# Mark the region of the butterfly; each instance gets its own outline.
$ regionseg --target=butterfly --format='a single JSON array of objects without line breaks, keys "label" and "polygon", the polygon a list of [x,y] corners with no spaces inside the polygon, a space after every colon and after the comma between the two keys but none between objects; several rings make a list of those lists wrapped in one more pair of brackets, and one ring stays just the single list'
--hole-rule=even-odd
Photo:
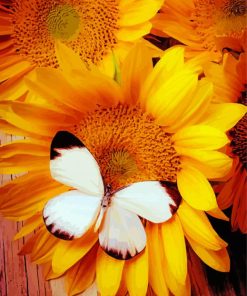
[{"label": "butterfly", "polygon": [[139,217],[143,218],[154,223],[161,223],[170,219],[178,207],[181,199],[172,188],[167,187],[166,182],[156,181],[149,181],[137,182],[113,191],[110,184],[104,184],[99,165],[91,153],[77,137],[68,131],[59,131],[54,137],[51,144],[50,155],[50,170],[52,178],[61,183],[74,188],[53,198],[48,201],[43,210],[43,218],[46,226],[50,233],[61,239],[67,240],[71,240],[82,237],[90,228],[94,226],[94,230],[99,232],[99,244],[107,254],[115,258],[124,260],[132,258],[142,251],[143,251],[146,245],[146,234],[142,221]]}]

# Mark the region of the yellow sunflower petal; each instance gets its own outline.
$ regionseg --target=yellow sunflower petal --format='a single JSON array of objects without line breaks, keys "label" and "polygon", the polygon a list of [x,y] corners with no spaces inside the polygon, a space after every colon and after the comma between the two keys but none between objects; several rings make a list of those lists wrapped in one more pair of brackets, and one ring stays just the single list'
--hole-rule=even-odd
[{"label": "yellow sunflower petal", "polygon": [[188,239],[188,240],[195,253],[209,266],[212,268],[221,272],[229,272],[230,270],[230,259],[227,251],[225,247],[219,250],[210,250],[205,248],[198,244],[193,240],[189,238]]},{"label": "yellow sunflower petal", "polygon": [[130,51],[122,65],[121,73],[121,77],[122,85],[125,96],[125,101],[130,104],[135,104],[139,98],[142,85],[145,80],[147,76],[152,70],[152,59],[146,46],[139,43],[137,43],[135,47]]},{"label": "yellow sunflower petal", "polygon": [[[183,285],[177,281],[173,274],[169,272],[169,270],[164,269],[163,273],[164,272],[167,284],[170,290],[173,294],[173,295],[180,296],[190,296],[191,294],[191,287],[189,275],[187,274],[186,280],[184,285]],[[167,265],[167,261],[165,259],[164,263],[165,267]]]},{"label": "yellow sunflower petal", "polygon": [[180,129],[173,137],[173,141],[175,142],[175,147],[179,147],[183,148],[194,149],[211,150],[220,148],[227,144],[229,141],[225,133],[216,128],[210,126],[204,125],[196,125],[190,126]]},{"label": "yellow sunflower petal", "polygon": [[146,100],[145,108],[148,112],[152,114],[160,125],[170,126],[180,118],[183,112],[187,107],[191,96],[195,90],[198,82],[197,74],[191,73],[186,69],[175,73],[171,77],[166,79],[159,88],[156,89]]},{"label": "yellow sunflower petal", "polygon": [[80,261],[73,266],[66,272],[65,281],[66,290],[69,296],[75,295],[84,291],[91,286],[95,279],[96,273],[96,257],[97,253],[98,245],[95,245]]},{"label": "yellow sunflower petal", "polygon": [[177,173],[177,183],[179,191],[185,201],[195,208],[201,210],[208,210],[216,208],[217,204],[215,194],[210,184],[206,178],[201,172],[194,168],[190,166],[185,166]]},{"label": "yellow sunflower petal", "polygon": [[180,129],[184,127],[189,125],[193,125],[198,122],[200,122],[200,119],[206,111],[211,101],[213,92],[213,87],[212,82],[207,79],[201,79],[198,83],[198,85],[195,93],[191,96],[190,100],[190,104],[188,101],[188,106],[184,113],[183,114],[180,119],[173,123],[169,128],[169,132],[176,132]]},{"label": "yellow sunflower petal", "polygon": [[151,0],[153,1],[145,0],[137,0],[139,1],[132,0],[128,1],[124,0],[120,0],[119,6],[120,12],[122,12],[118,21],[118,25],[121,26],[130,26],[142,23],[150,19],[157,13],[161,6],[163,2],[163,0]]},{"label": "yellow sunflower petal", "polygon": [[169,292],[166,283],[163,272],[164,268],[163,261],[164,256],[160,233],[159,232],[159,228],[158,224],[156,224],[148,223],[146,229],[148,245],[149,256],[150,260],[149,263],[149,281],[151,286],[153,290],[157,296],[168,296]]},{"label": "yellow sunflower petal", "polygon": [[59,65],[59,66],[66,76],[67,75],[71,75],[73,70],[82,71],[83,74],[86,69],[86,66],[84,65],[82,60],[79,55],[75,53],[72,49],[68,47],[60,41],[56,40],[55,45],[56,58],[57,58]]},{"label": "yellow sunflower petal", "polygon": [[222,240],[217,234],[214,230],[209,221],[205,213],[202,211],[195,210],[193,209],[183,201],[180,206],[177,213],[179,217],[182,224],[183,229],[186,235],[186,239],[188,237],[194,240],[199,244],[206,248],[214,250],[218,250],[227,246],[227,243]]},{"label": "yellow sunflower petal", "polygon": [[208,109],[202,121],[204,125],[205,124],[214,127],[223,131],[227,131],[237,124],[236,123],[244,116],[244,115],[247,111],[247,107],[241,104],[231,103],[224,103],[220,104],[212,104]]},{"label": "yellow sunflower petal", "polygon": [[145,103],[146,99],[157,89],[161,86],[166,79],[174,73],[181,70],[184,64],[184,47],[180,46],[176,46],[165,51],[162,57],[155,66],[153,70],[150,74],[142,87],[141,93],[141,97],[142,103]]},{"label": "yellow sunflower petal", "polygon": [[96,242],[98,238],[98,234],[92,231],[87,231],[89,232],[82,237],[78,239],[76,239],[72,241],[68,241],[60,240],[52,258],[52,267],[54,272],[57,273],[62,273],[68,269],[85,255],[93,246]]},{"label": "yellow sunflower petal", "polygon": [[183,149],[179,149],[179,150],[183,156],[181,157],[181,162],[186,166],[192,166],[204,174],[206,178],[211,179],[216,179],[221,178],[227,175],[227,174],[230,170],[232,166],[232,159],[225,154],[222,153],[217,151],[208,151]]},{"label": "yellow sunflower petal", "polygon": [[164,252],[167,260],[167,263],[169,267],[169,271],[171,271],[176,280],[184,286],[187,274],[187,258],[185,242],[183,230],[178,216],[174,214],[173,218],[166,222],[161,225],[161,231],[163,243]]},{"label": "yellow sunflower petal", "polygon": [[116,33],[117,38],[120,40],[127,41],[127,42],[132,41],[138,40],[138,39],[147,34],[150,32],[152,25],[150,22],[144,22],[143,24],[139,24],[135,26],[127,27],[121,27]]},{"label": "yellow sunflower petal", "polygon": [[131,296],[145,296],[147,291],[148,283],[148,253],[147,246],[144,251],[133,259],[126,261],[124,269],[124,272],[126,284],[128,291]]},{"label": "yellow sunflower petal", "polygon": [[102,296],[114,296],[117,292],[120,285],[122,274],[122,273],[124,266],[124,261],[115,259],[106,254],[101,248],[99,248],[97,256],[96,267],[96,280],[98,289]]}]

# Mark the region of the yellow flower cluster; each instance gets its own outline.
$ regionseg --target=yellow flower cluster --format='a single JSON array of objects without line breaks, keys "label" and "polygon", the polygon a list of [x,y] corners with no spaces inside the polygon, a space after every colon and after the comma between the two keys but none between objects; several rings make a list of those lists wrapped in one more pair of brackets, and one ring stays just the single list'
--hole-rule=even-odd
[{"label": "yellow flower cluster", "polygon": [[[217,0],[191,0],[185,1],[163,0],[5,0],[0,2],[0,128],[4,133],[22,136],[21,140],[0,145],[0,174],[22,174],[0,188],[0,213],[12,221],[25,221],[23,228],[16,234],[15,240],[34,232],[24,246],[20,254],[30,254],[32,261],[44,267],[46,280],[64,276],[67,295],[76,295],[86,290],[96,282],[97,291],[101,296],[191,295],[191,253],[195,254],[207,265],[220,272],[229,272],[230,262],[226,242],[215,232],[208,217],[229,221],[223,210],[232,206],[231,224],[233,229],[247,233],[247,208],[246,203],[247,167],[246,140],[247,132],[246,103],[247,86],[245,45],[247,8],[245,1]],[[83,235],[73,240],[65,240],[47,225],[44,209],[53,198],[79,188],[71,182],[59,182],[52,175],[51,154],[55,135],[62,130],[68,132],[87,148],[98,164],[107,195],[106,184],[110,184],[113,193],[139,182],[154,181],[165,184],[167,193],[177,202],[170,207],[172,215],[166,221],[155,223],[143,216],[139,219],[139,208],[135,213],[146,234],[146,244],[143,250],[128,260],[118,260],[105,251],[94,228],[95,219]],[[118,228],[118,224],[128,225],[127,221],[122,221],[120,215],[114,220],[103,218],[104,227],[120,232],[115,237],[109,229],[108,239],[117,240],[115,247],[121,249],[123,244],[134,244],[132,224],[122,232]],[[64,209],[64,215],[73,217],[70,206]],[[138,208],[147,207],[144,195]],[[58,142],[59,149],[71,144]],[[89,213],[81,213],[82,222]],[[115,207],[112,200],[107,209]],[[66,221],[66,227],[73,223]],[[58,148],[55,153],[62,155]]]}]

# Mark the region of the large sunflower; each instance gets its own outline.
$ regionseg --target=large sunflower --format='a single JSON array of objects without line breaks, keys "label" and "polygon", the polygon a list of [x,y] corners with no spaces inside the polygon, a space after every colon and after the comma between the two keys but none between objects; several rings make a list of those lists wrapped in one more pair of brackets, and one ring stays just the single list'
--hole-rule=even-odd
[{"label": "large sunflower", "polygon": [[[218,198],[218,202],[221,209],[225,209],[232,206],[231,222],[233,230],[237,230],[239,228],[243,233],[247,233],[247,208],[246,204],[247,176],[247,153],[246,149],[247,131],[247,115],[245,114],[241,120],[229,131],[229,136],[231,140],[230,146],[228,147],[227,152],[233,159],[233,166],[227,182],[223,185],[217,187],[217,191],[220,191]],[[229,53],[224,56],[223,64],[208,63],[205,67],[206,76],[214,83],[214,101],[217,103],[237,102],[247,106],[247,95],[246,60],[246,54],[241,54],[238,59],[237,59]]]},{"label": "large sunflower", "polygon": [[231,48],[235,50],[242,51],[246,41],[246,32],[247,26],[246,21],[247,9],[246,0],[240,0],[236,1],[232,0],[191,0],[185,1],[181,0],[177,1],[171,0],[166,0],[162,8],[153,20],[154,32],[155,34],[164,35],[164,33],[178,40],[188,46],[187,51],[187,55],[193,55],[202,52],[208,53],[207,58],[211,60],[217,61],[221,60],[223,48]]},{"label": "large sunflower", "polygon": [[[115,295],[118,291],[121,295],[128,290],[130,295],[146,295],[148,286],[158,295],[168,295],[169,291],[176,295],[190,295],[190,279],[187,270],[186,243],[189,243],[197,255],[207,264],[217,270],[225,272],[229,270],[229,259],[226,249],[227,245],[214,231],[204,211],[220,218],[226,219],[218,208],[213,190],[207,179],[221,178],[230,170],[232,162],[230,158],[217,150],[229,143],[225,132],[214,126],[217,119],[221,129],[227,129],[235,124],[244,113],[243,105],[231,104],[232,117],[218,117],[218,110],[224,112],[224,106],[218,105],[216,114],[213,105],[210,117],[207,112],[212,98],[212,87],[208,80],[198,78],[200,70],[197,64],[192,61],[184,63],[184,52],[182,46],[168,50],[153,70],[151,61],[142,47],[138,47],[130,53],[121,70],[120,84],[95,71],[89,72],[77,63],[78,57],[66,47],[60,46],[57,56],[62,70],[37,68],[35,80],[27,80],[31,98],[35,95],[35,101],[1,103],[1,127],[4,131],[29,137],[28,139],[1,146],[1,173],[29,172],[1,188],[1,211],[5,217],[15,220],[27,220],[26,224],[15,238],[20,238],[38,227],[37,233],[28,240],[21,253],[31,253],[31,259],[36,263],[45,264],[46,278],[53,278],[65,274],[65,278],[68,294],[73,295],[88,288],[96,278],[97,287],[101,295]],[[127,261],[117,260],[106,254],[99,246],[97,233],[90,231],[81,238],[70,241],[61,240],[53,236],[47,231],[42,218],[42,211],[48,200],[62,192],[68,191],[69,187],[62,185],[51,178],[49,170],[49,149],[55,133],[62,130],[66,130],[74,134],[82,141],[95,157],[100,167],[104,180],[115,188],[131,183],[146,180],[161,180],[170,182],[172,187],[182,199],[178,210],[169,221],[161,224],[146,222],[147,244],[144,252]],[[67,63],[69,53],[71,63]]]},{"label": "large sunflower", "polygon": [[55,53],[55,44],[56,40],[62,41],[80,55],[81,59],[89,66],[93,64],[110,74],[113,72],[113,62],[112,51],[116,58],[122,60],[128,49],[135,40],[139,39],[150,31],[151,27],[150,19],[154,16],[162,4],[162,0],[143,0],[139,1],[109,0],[98,0],[94,1],[82,0],[54,0],[50,1],[40,0],[8,0],[0,2],[0,82],[9,80],[0,86],[0,98],[5,99],[15,99],[26,93],[26,88],[23,82],[22,78],[36,66],[53,67],[57,68],[58,62]]}]

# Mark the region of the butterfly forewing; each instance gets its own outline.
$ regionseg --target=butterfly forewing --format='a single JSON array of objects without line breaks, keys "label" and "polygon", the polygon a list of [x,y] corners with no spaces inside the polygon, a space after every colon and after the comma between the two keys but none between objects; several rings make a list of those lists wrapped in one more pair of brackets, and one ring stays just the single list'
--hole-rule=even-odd
[{"label": "butterfly forewing", "polygon": [[139,182],[135,183],[116,192],[113,197],[112,202],[120,207],[130,211],[152,222],[157,223],[161,223],[166,221],[171,218],[174,212],[180,203],[179,198],[173,194],[173,192],[167,188],[164,182],[154,181],[146,181],[144,182]]},{"label": "butterfly forewing", "polygon": [[95,222],[99,213],[100,209],[101,200],[101,196],[90,196],[82,193],[77,190],[72,190],[67,192],[63,193],[48,201],[44,208],[43,213],[43,217],[47,228],[52,234],[61,239],[70,240],[81,237]]},{"label": "butterfly forewing", "polygon": [[99,241],[100,245],[106,253],[115,258],[124,260],[132,258],[142,251],[146,245],[146,236],[144,228],[138,216],[135,214],[119,207],[116,205],[112,205],[107,209],[103,223],[101,226],[99,234]]},{"label": "butterfly forewing", "polygon": [[52,177],[57,181],[63,184],[70,186],[88,194],[101,194],[103,197],[104,191],[104,186],[101,175],[99,167],[96,161],[92,155],[89,151],[79,139],[72,134],[66,131],[59,131],[55,136],[51,144],[50,159],[50,169]]}]

